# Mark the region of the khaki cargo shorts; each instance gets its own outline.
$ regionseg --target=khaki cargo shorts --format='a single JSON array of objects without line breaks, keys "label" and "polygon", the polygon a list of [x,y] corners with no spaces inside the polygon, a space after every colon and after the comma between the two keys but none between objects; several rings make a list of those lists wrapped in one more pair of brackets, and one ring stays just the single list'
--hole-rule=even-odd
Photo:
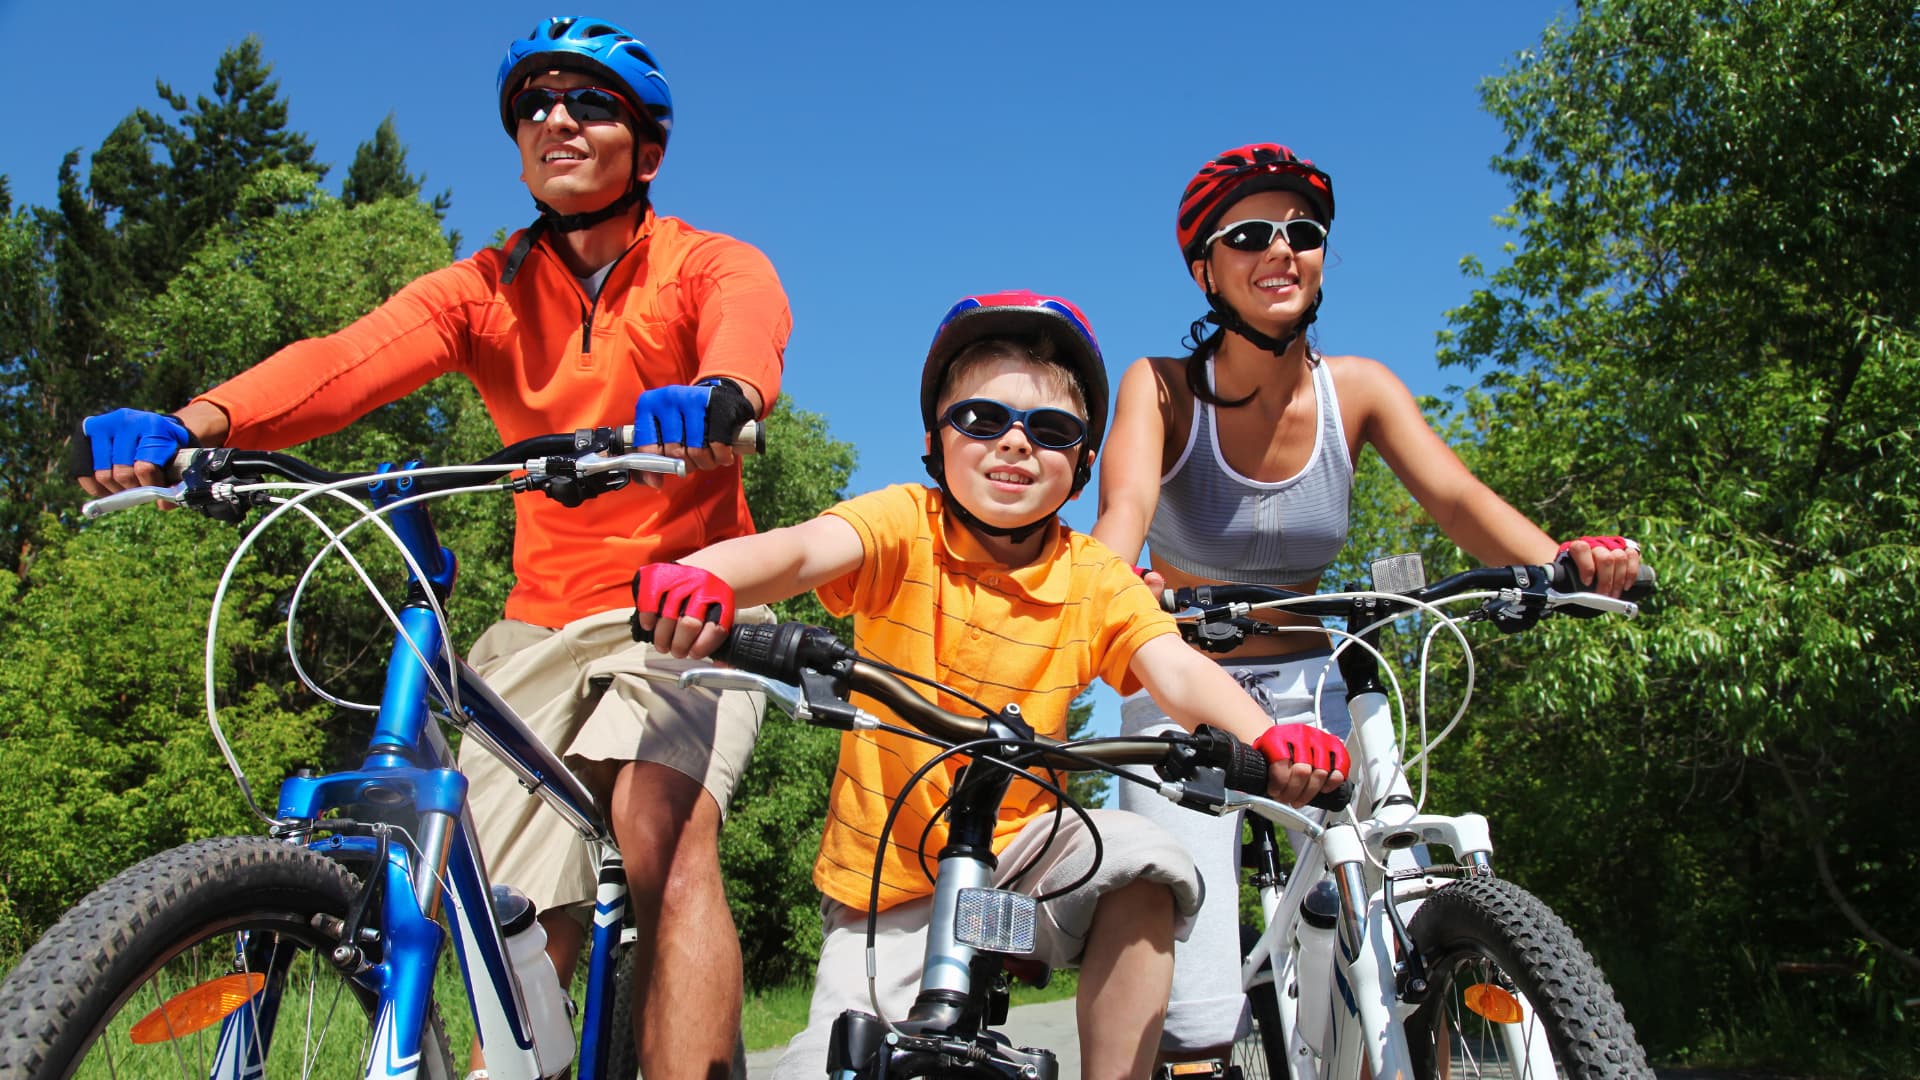
[{"label": "khaki cargo shorts", "polygon": [[[511,620],[495,623],[474,643],[468,662],[546,745],[556,750],[573,768],[594,761],[643,761],[666,766],[700,783],[724,812],[751,755],[765,707],[763,694],[678,687],[679,673],[707,662],[678,660],[631,640],[628,609],[620,608],[585,617],[556,630]],[[469,781],[469,803],[490,880],[515,885],[540,909],[593,902],[597,865],[584,840],[474,740],[465,741],[458,762]],[[735,622],[772,622],[771,610],[760,607],[739,612]]]}]

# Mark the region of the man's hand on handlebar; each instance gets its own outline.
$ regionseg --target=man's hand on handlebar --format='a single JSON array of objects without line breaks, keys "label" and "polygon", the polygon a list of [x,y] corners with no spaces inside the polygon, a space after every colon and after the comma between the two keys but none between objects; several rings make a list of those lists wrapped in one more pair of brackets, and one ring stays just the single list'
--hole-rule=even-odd
[{"label": "man's hand on handlebar", "polygon": [[176,416],[125,408],[82,419],[73,437],[72,466],[76,481],[93,498],[139,486],[164,486],[169,483],[164,472],[179,450],[199,445],[185,424]]},{"label": "man's hand on handlebar", "polygon": [[1632,540],[1617,536],[1585,536],[1561,544],[1556,558],[1571,563],[1581,585],[1592,592],[1617,597],[1636,582],[1640,570],[1641,558],[1639,545]]},{"label": "man's hand on handlebar", "polygon": [[633,581],[637,630],[650,635],[654,647],[675,657],[700,659],[711,655],[725,640],[734,620],[735,608],[733,590],[724,580],[702,568],[674,563],[653,563],[642,567]]},{"label": "man's hand on handlebar", "polygon": [[1265,731],[1252,745],[1268,759],[1268,795],[1275,800],[1295,806],[1302,806],[1315,797],[1336,788],[1344,781],[1351,766],[1347,748],[1337,737],[1317,727],[1295,723],[1274,726]]},{"label": "man's hand on handlebar", "polygon": [[[692,386],[663,386],[643,392],[636,401],[634,421],[634,449],[684,459],[692,469],[709,470],[733,466],[739,459],[730,445],[745,423],[758,415],[758,393],[729,379],[713,378]],[[660,475],[643,475],[642,481],[656,488],[664,482]]]}]

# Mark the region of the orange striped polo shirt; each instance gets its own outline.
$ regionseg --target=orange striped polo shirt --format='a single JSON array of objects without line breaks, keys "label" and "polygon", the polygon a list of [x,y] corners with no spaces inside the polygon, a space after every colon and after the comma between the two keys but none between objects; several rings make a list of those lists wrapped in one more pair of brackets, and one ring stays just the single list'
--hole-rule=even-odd
[{"label": "orange striped polo shirt", "polygon": [[[816,590],[828,611],[854,617],[856,646],[862,654],[937,680],[996,709],[1015,702],[1038,734],[1064,739],[1070,704],[1097,676],[1124,694],[1139,686],[1128,670],[1135,651],[1147,641],[1177,629],[1130,567],[1100,543],[1059,523],[1036,563],[1012,569],[994,560],[962,524],[943,527],[942,495],[921,485],[899,485],[846,501],[828,511],[854,526],[865,549],[860,567]],[[827,896],[858,910],[867,909],[879,836],[891,803],[912,774],[939,752],[928,744],[877,731],[843,735],[814,882]],[[907,794],[886,847],[879,904],[882,909],[932,893],[916,853],[927,824],[945,802],[963,760],[950,760],[937,767]],[[1054,798],[1032,783],[1015,781],[1002,805],[994,845],[1000,851],[1028,821],[1054,808]],[[945,843],[948,829],[941,821],[926,836],[929,867]],[[892,713],[871,699],[856,695],[858,705],[892,722]],[[941,693],[935,703],[957,712],[971,712],[963,702]]]}]

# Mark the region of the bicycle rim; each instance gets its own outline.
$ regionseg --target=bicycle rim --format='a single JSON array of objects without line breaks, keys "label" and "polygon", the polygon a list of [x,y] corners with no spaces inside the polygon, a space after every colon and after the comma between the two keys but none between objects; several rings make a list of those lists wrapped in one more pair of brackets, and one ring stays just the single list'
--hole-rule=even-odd
[{"label": "bicycle rim", "polygon": [[[151,1080],[166,1077],[245,1080],[352,1080],[364,1076],[376,1029],[373,993],[344,975],[330,957],[357,886],[345,869],[302,848],[256,838],[223,838],[160,854],[107,883],[64,917],[22,960],[0,991],[0,1074],[34,1080]],[[426,1080],[452,1076],[444,1031],[430,1011],[418,1064]]]},{"label": "bicycle rim", "polygon": [[[375,1027],[366,993],[346,979],[326,956],[332,944],[309,927],[296,925],[282,913],[257,913],[210,925],[156,965],[101,1022],[92,1043],[69,1075],[75,1080],[116,1080],[123,1077],[210,1077],[222,1053],[252,1049],[263,1062],[263,1078],[289,1077],[304,1080],[355,1080],[363,1075]],[[222,1020],[191,1030],[197,1020],[183,1016],[216,980],[237,975],[260,988]]]}]

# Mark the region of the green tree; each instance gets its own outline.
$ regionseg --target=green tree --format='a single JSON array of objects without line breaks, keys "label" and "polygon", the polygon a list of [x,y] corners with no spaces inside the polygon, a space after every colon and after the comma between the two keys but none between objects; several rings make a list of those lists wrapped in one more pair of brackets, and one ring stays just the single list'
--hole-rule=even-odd
[{"label": "green tree", "polygon": [[[1588,4],[1482,91],[1511,141],[1495,165],[1513,188],[1511,261],[1496,269],[1464,263],[1484,284],[1452,317],[1442,359],[1481,375],[1463,410],[1477,471],[1558,536],[1618,528],[1642,538],[1664,594],[1639,626],[1568,622],[1504,644],[1489,667],[1498,724],[1480,724],[1469,740],[1481,801],[1502,807],[1503,861],[1585,931],[1622,990],[1630,1015],[1655,1046],[1858,1071],[1911,1072],[1915,1064],[1899,1011],[1920,985],[1912,895],[1920,885],[1920,860],[1902,826],[1920,730],[1914,722],[1919,612],[1903,593],[1920,559],[1920,471],[1913,410],[1920,384],[1920,23],[1910,2],[1788,0],[1633,0]],[[1839,980],[1779,974],[1807,969],[1852,972]]]},{"label": "green tree", "polygon": [[[27,941],[84,892],[140,857],[197,837],[251,828],[204,723],[198,659],[214,585],[237,537],[193,514],[142,511],[117,516],[75,532],[50,517],[34,524],[45,545],[15,590],[0,591],[0,646],[11,659],[0,672],[0,933],[12,926]],[[390,199],[349,209],[318,191],[312,172],[285,167],[260,173],[234,199],[252,210],[223,226],[158,295],[146,301],[114,332],[139,346],[157,403],[173,403],[290,341],[334,330],[448,257],[436,218],[425,204]],[[297,687],[284,657],[284,607],[314,548],[305,536],[270,532],[230,588],[216,660],[224,723],[260,791],[298,764],[324,765],[354,724]],[[402,448],[445,445],[448,455],[480,456],[497,441],[469,385],[443,379],[412,400],[378,411],[370,421],[311,449],[323,462],[401,457]],[[339,573],[323,573],[302,609],[302,657],[349,698],[368,701],[374,643],[387,633]],[[443,536],[475,558],[461,584],[475,604],[456,609],[455,619],[482,626],[477,604],[496,614],[506,586],[506,530],[496,505],[443,516]]]},{"label": "green tree", "polygon": [[[156,89],[177,115],[173,123],[141,108],[121,120],[92,155],[83,181],[77,149],[60,166],[56,208],[7,217],[7,323],[0,377],[8,392],[0,406],[0,431],[11,451],[0,460],[0,483],[11,497],[0,517],[0,564],[19,571],[36,541],[34,529],[42,511],[66,512],[78,493],[66,475],[67,438],[79,418],[109,406],[176,408],[173,382],[151,378],[146,354],[127,348],[112,329],[149,298],[159,293],[212,229],[234,227],[244,186],[260,170],[283,166],[318,178],[324,174],[305,136],[285,130],[286,112],[256,40],[250,38],[222,56],[216,67],[213,97],[199,96],[192,103],[162,82]],[[277,207],[255,200],[244,212],[272,215]]]},{"label": "green tree", "polygon": [[250,36],[221,56],[216,66],[212,97],[198,94],[192,102],[163,81],[155,83],[158,95],[177,116],[171,121],[140,108],[120,124],[93,156],[89,184],[94,201],[117,216],[115,235],[126,247],[131,276],[146,291],[156,291],[201,243],[201,233],[233,215],[240,192],[257,170],[285,165],[322,178],[327,168],[313,161],[313,146],[304,134],[286,130],[287,111],[257,39]]},{"label": "green tree", "polygon": [[[813,727],[769,708],[753,758],[734,795],[721,840],[721,858],[727,896],[740,936],[748,985],[778,986],[810,971],[821,944],[817,892],[811,881],[839,744],[838,732]],[[767,422],[768,453],[747,459],[743,479],[756,526],[764,530],[806,521],[843,498],[856,458],[852,447],[831,437],[825,417],[796,409],[784,394]],[[830,617],[811,592],[776,605],[780,618],[826,626],[850,641],[850,622]]]},{"label": "green tree", "polygon": [[[392,113],[379,124],[373,139],[359,145],[342,188],[342,200],[351,206],[391,198],[412,200],[420,197],[423,179],[407,171],[405,148],[398,136]],[[451,203],[451,190],[444,190],[430,200],[429,204],[443,224]],[[458,251],[460,239],[457,231],[448,235],[450,250]]]}]

